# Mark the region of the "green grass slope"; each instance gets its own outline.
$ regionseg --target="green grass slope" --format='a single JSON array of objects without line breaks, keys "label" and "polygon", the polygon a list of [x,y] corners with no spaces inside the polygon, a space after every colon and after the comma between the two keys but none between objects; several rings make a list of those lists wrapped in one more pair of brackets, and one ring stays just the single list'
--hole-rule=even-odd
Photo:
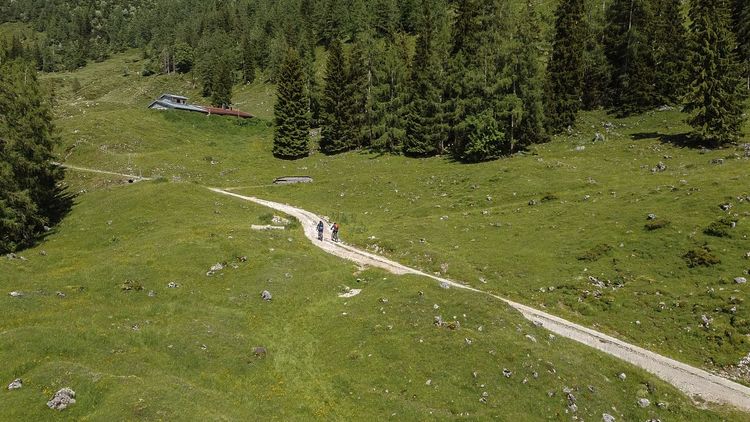
[{"label": "green grass slope", "polygon": [[[59,153],[71,163],[227,187],[301,206],[331,216],[342,223],[344,239],[422,269],[445,275],[575,320],[683,361],[712,369],[738,362],[747,353],[750,330],[750,312],[744,304],[748,288],[733,283],[733,279],[747,274],[750,262],[746,260],[750,190],[743,181],[748,173],[748,159],[742,147],[708,151],[686,148],[672,141],[685,132],[684,115],[676,111],[656,112],[621,120],[602,113],[583,114],[579,131],[537,147],[522,155],[476,165],[461,165],[444,158],[418,160],[353,152],[332,158],[318,154],[295,162],[278,161],[270,155],[272,130],[266,120],[242,121],[145,109],[150,100],[164,90],[190,89],[185,76],[149,77],[119,76],[120,63],[132,60],[125,56],[75,72],[82,85],[101,96],[82,102],[59,89],[58,123],[65,144]],[[689,267],[684,254],[707,249],[722,262],[710,267]],[[276,176],[308,174],[316,181],[306,186],[266,187]],[[706,234],[706,228],[725,218],[736,222],[724,238]],[[64,86],[70,75],[50,75],[49,81]],[[646,228],[648,213],[657,215],[655,230]],[[595,132],[604,133],[605,141],[593,142]],[[701,325],[703,315],[713,320],[707,328]],[[666,171],[651,172],[662,161]],[[734,205],[728,212],[719,207],[726,203]]]},{"label": "green grass slope", "polygon": [[[144,182],[132,185],[98,189],[81,195],[71,215],[37,247],[23,252],[24,259],[0,259],[0,286],[24,293],[22,297],[0,296],[4,317],[0,325],[0,380],[24,379],[22,390],[0,392],[4,418],[26,420],[242,420],[253,419],[302,420],[347,420],[449,418],[533,420],[570,418],[566,388],[576,397],[579,416],[594,420],[609,412],[624,421],[657,417],[673,420],[720,420],[740,415],[697,410],[674,389],[631,366],[564,339],[553,338],[496,301],[467,292],[441,289],[430,281],[413,277],[397,277],[374,270],[362,271],[313,247],[294,224],[289,231],[254,231],[248,226],[268,220],[267,210],[232,199],[223,198],[190,183]],[[59,415],[44,405],[56,390],[67,385],[77,391],[77,402]],[[435,314],[461,321],[461,329],[451,330],[432,325]],[[338,298],[345,285],[364,290],[354,298]],[[226,268],[209,277],[206,272],[215,262],[227,262]],[[637,398],[646,398],[663,406],[638,407]],[[257,346],[267,347],[268,355],[259,359],[252,351]],[[265,303],[260,297],[261,290],[271,290],[274,300]],[[122,290],[127,280],[144,290]],[[514,373],[506,379],[501,372],[506,368]]]}]

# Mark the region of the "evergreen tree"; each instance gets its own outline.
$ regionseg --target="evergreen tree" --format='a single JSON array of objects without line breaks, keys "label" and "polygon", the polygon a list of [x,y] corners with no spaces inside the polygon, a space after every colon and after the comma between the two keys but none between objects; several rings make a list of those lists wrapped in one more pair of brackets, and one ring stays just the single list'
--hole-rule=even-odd
[{"label": "evergreen tree", "polygon": [[692,51],[691,64],[691,80],[685,110],[694,114],[689,121],[694,130],[694,135],[704,144],[719,145],[736,140],[740,136],[743,119],[743,91],[740,67],[735,56],[735,42],[733,34],[730,30],[730,12],[726,0],[694,0],[690,6],[689,14]]},{"label": "evergreen tree", "polygon": [[605,53],[603,44],[606,32],[606,3],[602,2],[602,7],[588,7],[588,22],[585,40],[585,50],[583,54],[583,63],[584,71],[583,82],[582,105],[584,109],[591,110],[609,105],[611,70]]},{"label": "evergreen tree", "polygon": [[218,107],[228,107],[231,103],[233,83],[233,76],[232,65],[228,56],[220,57],[214,66],[211,84],[211,104]]},{"label": "evergreen tree", "polygon": [[242,82],[249,84],[255,80],[256,74],[256,65],[255,58],[256,56],[255,45],[249,36],[245,35],[242,40],[241,47],[241,66]]},{"label": "evergreen tree", "polygon": [[16,60],[0,64],[0,253],[10,252],[32,244],[45,225],[51,225],[57,222],[70,206],[70,198],[57,186],[63,177],[63,170],[53,163],[53,148],[57,141],[54,132],[51,109],[36,79],[36,73],[30,64]]},{"label": "evergreen tree", "polygon": [[653,41],[650,43],[654,52],[655,66],[653,70],[654,74],[656,94],[656,105],[665,104],[675,104],[680,102],[686,91],[687,79],[687,63],[688,51],[687,32],[681,12],[681,0],[656,0],[657,2]]},{"label": "evergreen tree", "polygon": [[396,36],[393,43],[381,43],[376,49],[374,56],[377,60],[374,66],[373,77],[373,139],[371,147],[376,150],[394,153],[400,153],[405,136],[405,126],[404,117],[408,93],[409,71],[409,48],[406,36],[402,34]]},{"label": "evergreen tree", "polygon": [[742,62],[743,68],[743,72],[746,82],[746,89],[750,90],[750,2],[743,0],[737,0],[736,25],[735,23],[739,56]]},{"label": "evergreen tree", "polygon": [[421,5],[422,9],[422,17],[419,24],[417,38],[415,55],[412,65],[412,70],[410,84],[410,98],[405,119],[406,131],[403,147],[403,151],[406,155],[415,156],[428,156],[443,153],[447,139],[447,131],[448,127],[445,113],[445,100],[442,83],[442,63],[440,59],[440,48],[448,49],[446,45],[441,45],[442,16],[445,16],[445,5],[440,1],[423,0]]},{"label": "evergreen tree", "polygon": [[523,147],[535,143],[546,142],[548,138],[545,128],[543,74],[540,64],[540,53],[542,42],[540,19],[534,8],[533,4],[529,0],[519,21],[515,47],[510,56],[513,61],[513,79],[512,94],[520,98],[522,112],[520,116],[511,115],[511,126],[510,130],[511,140],[510,144],[511,152],[518,146]]},{"label": "evergreen tree", "polygon": [[325,76],[325,87],[323,92],[321,120],[322,126],[320,144],[321,151],[327,154],[333,154],[346,151],[354,147],[350,126],[352,110],[349,108],[352,104],[348,87],[348,68],[342,45],[339,40],[333,40],[330,45]]},{"label": "evergreen tree", "polygon": [[651,43],[652,39],[651,34],[654,24],[654,13],[649,0],[614,0],[608,11],[608,21],[605,39],[605,51],[612,68],[612,95],[614,104],[619,112],[626,115],[645,111],[657,102],[654,74],[655,62]]},{"label": "evergreen tree", "polygon": [[369,34],[359,33],[357,42],[352,46],[347,77],[348,98],[352,103],[348,106],[350,119],[349,126],[351,139],[355,148],[368,147],[372,144],[373,135],[372,127],[372,39]]},{"label": "evergreen tree", "polygon": [[277,102],[274,107],[274,113],[275,129],[273,147],[273,154],[277,157],[285,159],[295,159],[304,157],[309,154],[308,144],[309,130],[308,102],[305,96],[304,77],[301,60],[297,52],[293,49],[288,49],[280,69],[277,90]]},{"label": "evergreen tree", "polygon": [[585,50],[585,44],[586,24],[584,20],[584,0],[561,0],[556,12],[555,31],[552,54],[547,69],[548,78],[547,97],[547,110],[548,125],[553,132],[559,132],[575,123],[576,114],[581,107],[581,100],[583,87],[584,67],[581,52]]}]

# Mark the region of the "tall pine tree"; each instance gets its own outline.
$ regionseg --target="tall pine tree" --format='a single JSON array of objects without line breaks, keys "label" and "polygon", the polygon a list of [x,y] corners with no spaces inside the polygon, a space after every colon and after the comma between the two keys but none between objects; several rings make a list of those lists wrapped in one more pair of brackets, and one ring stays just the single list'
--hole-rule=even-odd
[{"label": "tall pine tree", "polygon": [[31,245],[46,225],[51,225],[60,220],[71,204],[70,198],[57,186],[63,177],[63,170],[53,163],[53,148],[57,141],[52,122],[52,113],[45,94],[38,84],[35,71],[30,64],[16,60],[0,64],[0,253],[10,252]]},{"label": "tall pine tree", "polygon": [[327,154],[333,154],[343,152],[353,148],[354,144],[351,131],[351,109],[352,101],[350,97],[351,92],[348,88],[348,66],[342,43],[337,39],[333,39],[330,44],[325,76],[325,84],[322,101],[320,150]]},{"label": "tall pine tree", "polygon": [[277,86],[277,101],[274,107],[274,113],[275,129],[273,145],[273,154],[277,157],[285,159],[295,159],[304,157],[309,154],[308,142],[309,131],[308,101],[305,95],[305,83],[301,60],[295,49],[288,49],[279,71],[279,78]]},{"label": "tall pine tree", "polygon": [[547,112],[548,124],[553,133],[559,132],[575,123],[577,114],[582,104],[582,97],[584,70],[584,65],[581,53],[585,48],[586,23],[584,19],[584,0],[561,0],[556,11],[555,32],[552,46],[553,50],[547,69],[548,78],[547,95]]},{"label": "tall pine tree", "polygon": [[409,77],[409,65],[410,61],[407,35],[399,34],[395,38],[393,43],[380,43],[374,55],[376,61],[373,74],[373,135],[372,148],[378,151],[397,153],[401,152],[406,132],[404,118],[407,101]]},{"label": "tall pine tree", "polygon": [[446,144],[448,127],[445,114],[445,103],[441,54],[440,48],[448,48],[441,42],[444,28],[442,18],[446,15],[445,4],[439,0],[422,0],[421,9],[422,13],[418,29],[415,55],[412,65],[412,71],[410,85],[410,101],[405,119],[406,133],[402,151],[407,155],[423,157],[444,153]]},{"label": "tall pine tree", "polygon": [[694,130],[694,134],[703,145],[719,145],[736,140],[740,136],[743,119],[743,83],[739,64],[735,55],[735,43],[734,36],[730,29],[730,10],[726,0],[693,0],[689,12],[690,23],[690,34],[692,50],[691,65],[692,75],[685,110],[694,114],[689,121]]},{"label": "tall pine tree", "polygon": [[660,104],[675,104],[680,102],[686,91],[688,64],[687,60],[688,55],[687,31],[681,11],[681,0],[656,0],[656,10],[653,39],[651,43],[654,54],[655,63],[654,72],[656,95],[656,102]]}]

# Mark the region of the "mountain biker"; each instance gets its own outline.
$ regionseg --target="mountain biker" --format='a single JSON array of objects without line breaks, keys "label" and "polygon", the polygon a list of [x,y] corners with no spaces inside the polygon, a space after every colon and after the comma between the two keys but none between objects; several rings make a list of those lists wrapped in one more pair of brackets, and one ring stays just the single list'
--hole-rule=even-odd
[{"label": "mountain biker", "polygon": [[318,240],[323,240],[324,224],[322,220],[318,222],[317,228],[318,236]]},{"label": "mountain biker", "polygon": [[332,232],[332,239],[334,242],[338,242],[339,240],[338,234],[339,230],[339,224],[335,222],[334,222],[331,228]]}]

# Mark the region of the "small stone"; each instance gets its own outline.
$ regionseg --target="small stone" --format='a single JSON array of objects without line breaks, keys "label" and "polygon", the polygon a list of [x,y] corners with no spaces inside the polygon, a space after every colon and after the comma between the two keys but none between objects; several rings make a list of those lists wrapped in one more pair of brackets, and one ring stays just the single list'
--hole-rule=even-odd
[{"label": "small stone", "polygon": [[268,352],[266,348],[267,347],[259,346],[253,348],[253,353],[256,358],[264,358],[266,357]]},{"label": "small stone", "polygon": [[650,400],[649,400],[645,398],[641,398],[639,399],[638,400],[638,405],[642,408],[644,408],[650,406]]},{"label": "small stone", "polygon": [[63,292],[59,291],[57,291],[56,294],[56,296],[62,298],[66,297],[66,296]]},{"label": "small stone", "polygon": [[511,371],[506,368],[505,368],[502,370],[503,376],[507,377],[505,378],[510,378],[512,375],[513,374],[512,371]]},{"label": "small stone", "polygon": [[23,382],[22,384],[22,379],[18,378],[16,379],[8,385],[8,390],[14,390],[22,388]]},{"label": "small stone", "polygon": [[156,292],[152,290],[149,290],[149,292],[147,294],[148,297],[154,297],[156,296]]},{"label": "small stone", "polygon": [[732,204],[730,203],[723,203],[725,204],[720,204],[720,207],[723,211],[727,211],[731,209],[732,208]]},{"label": "small stone", "polygon": [[47,402],[47,406],[51,409],[61,411],[65,409],[76,402],[75,398],[76,394],[72,389],[66,387],[59,390],[55,393],[51,400]]},{"label": "small stone", "polygon": [[266,290],[263,290],[261,294],[261,298],[265,301],[270,301],[272,300],[272,296],[271,293]]},{"label": "small stone", "polygon": [[171,282],[169,282],[167,286],[169,288],[178,288],[179,286],[180,285],[173,281]]},{"label": "small stone", "polygon": [[444,321],[440,315],[434,317],[434,325],[438,326],[442,326],[445,324]]},{"label": "small stone", "polygon": [[23,293],[16,291],[12,291],[8,294],[12,297],[19,297],[23,296]]},{"label": "small stone", "polygon": [[736,277],[734,280],[735,283],[738,284],[745,284],[747,281],[748,280],[744,277]]},{"label": "small stone", "polygon": [[656,215],[652,213],[649,213],[647,216],[647,220],[654,220],[656,219]]},{"label": "small stone", "polygon": [[429,378],[427,381],[426,379],[425,385],[430,386],[432,382],[431,378],[430,380]]},{"label": "small stone", "polygon": [[450,283],[446,282],[447,281],[443,281],[440,283],[440,287],[444,289],[449,289],[450,287]]},{"label": "small stone", "polygon": [[573,413],[576,413],[577,411],[577,404],[573,403],[572,403],[568,405],[569,410]]},{"label": "small stone", "polygon": [[620,373],[618,376],[619,379],[623,381],[626,380],[627,377],[625,373]]},{"label": "small stone", "polygon": [[537,341],[537,340],[533,335],[527,334],[528,335],[524,335],[526,336],[524,337],[528,339],[534,343],[538,342]]},{"label": "small stone", "polygon": [[471,345],[473,342],[474,341],[469,338],[465,338],[465,342],[467,345]]},{"label": "small stone", "polygon": [[605,413],[603,413],[602,416],[602,422],[615,422],[616,420],[612,415]]}]

